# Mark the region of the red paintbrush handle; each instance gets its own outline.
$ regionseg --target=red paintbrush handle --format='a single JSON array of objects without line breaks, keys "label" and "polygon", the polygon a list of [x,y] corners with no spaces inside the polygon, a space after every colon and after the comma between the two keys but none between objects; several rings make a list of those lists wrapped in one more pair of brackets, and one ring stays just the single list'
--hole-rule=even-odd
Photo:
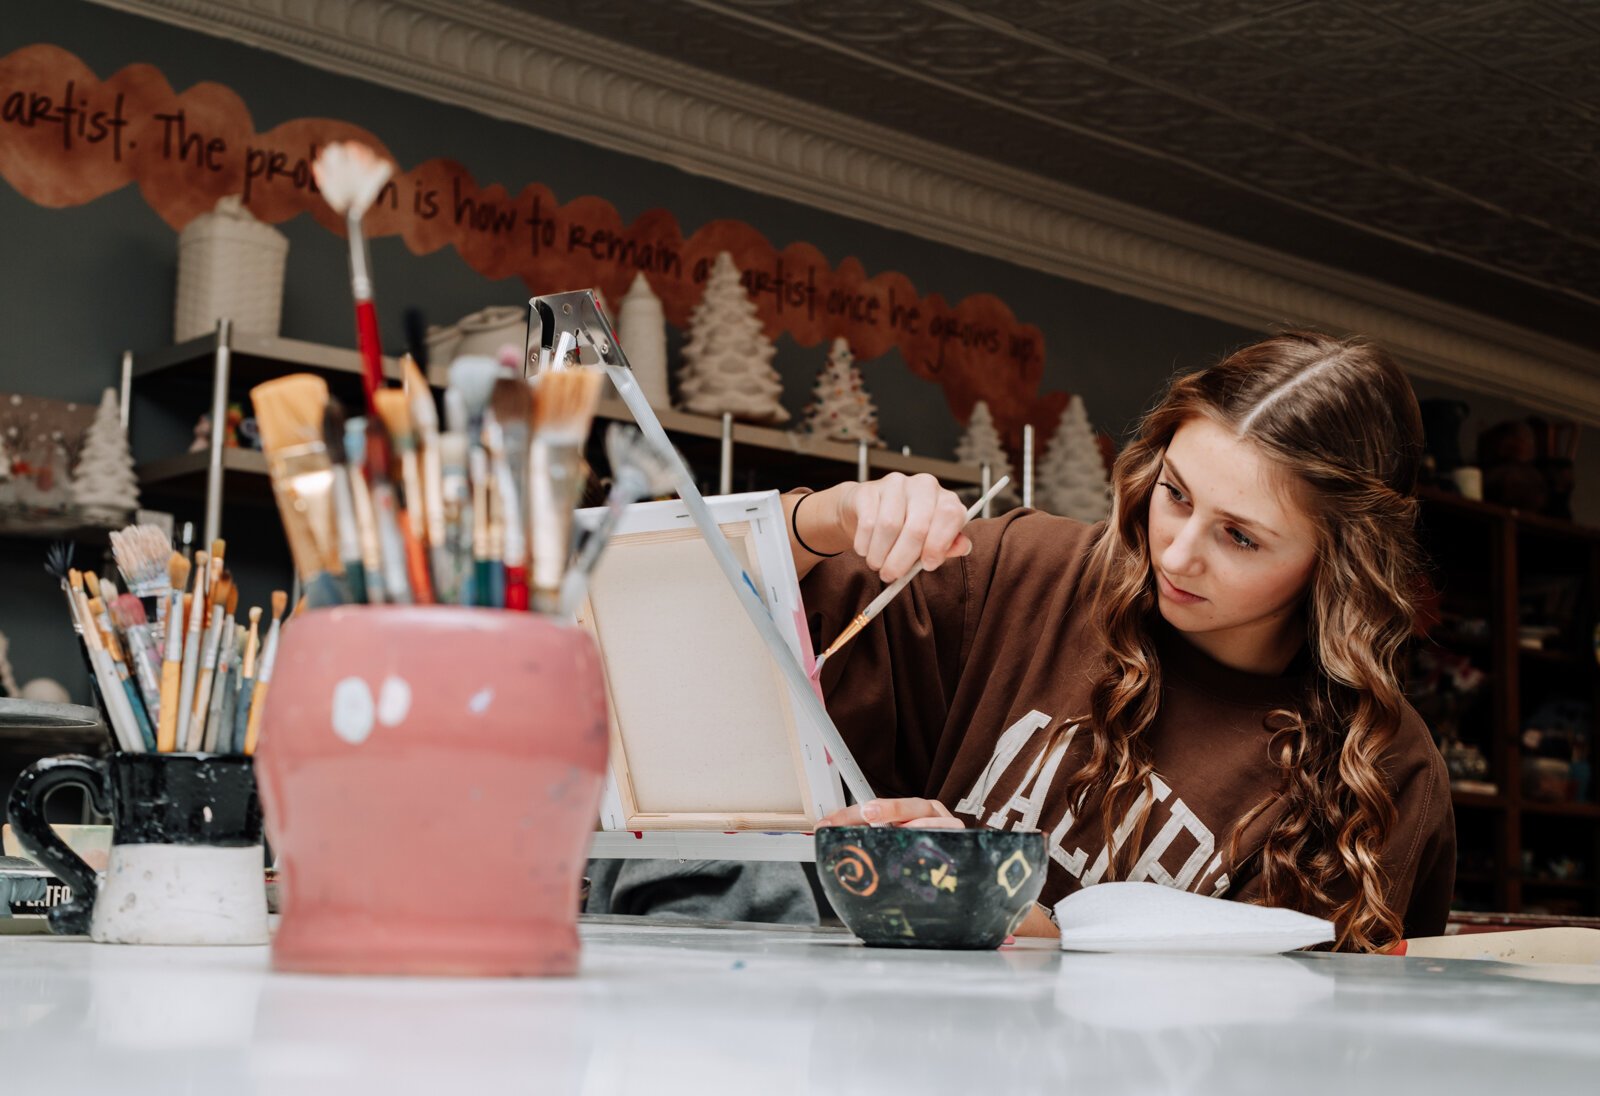
[{"label": "red paintbrush handle", "polygon": [[413,598],[416,604],[435,604],[430,577],[426,548],[411,530],[403,509],[398,516],[405,551],[408,574],[411,582]]},{"label": "red paintbrush handle", "polygon": [[529,609],[529,595],[527,583],[527,567],[519,565],[507,565],[505,569],[505,609],[524,610]]},{"label": "red paintbrush handle", "polygon": [[363,368],[363,384],[369,413],[376,414],[374,395],[384,384],[380,337],[374,302],[370,300],[356,300],[356,315],[359,347]]}]

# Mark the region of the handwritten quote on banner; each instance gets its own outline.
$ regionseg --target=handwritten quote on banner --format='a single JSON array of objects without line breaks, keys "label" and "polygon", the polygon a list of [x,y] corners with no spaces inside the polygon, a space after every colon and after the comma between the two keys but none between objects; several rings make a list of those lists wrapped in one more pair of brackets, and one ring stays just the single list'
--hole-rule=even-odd
[{"label": "handwritten quote on banner", "polygon": [[[939,294],[920,295],[908,276],[893,271],[870,276],[853,257],[834,266],[812,245],[796,241],[779,250],[751,226],[734,220],[711,221],[687,236],[669,210],[649,210],[627,225],[611,202],[585,195],[562,204],[548,187],[530,183],[514,196],[499,184],[482,186],[456,161],[437,157],[396,174],[366,218],[371,236],[399,235],[415,255],[453,246],[469,266],[489,279],[519,277],[531,294],[592,286],[616,301],[637,273],[644,272],[674,325],[685,325],[718,252],[728,250],[741,271],[770,336],[785,332],[804,347],[843,335],[858,358],[872,359],[896,347],[913,373],[941,385],[952,412],[964,422],[976,400],[986,399],[1007,442],[1016,448],[1026,421],[1051,431],[1068,399],[1067,393],[1041,393],[1045,341],[1035,325],[1019,323],[1003,300],[979,293],[951,305]],[[74,55],[54,45],[36,43],[0,57],[0,174],[25,197],[43,206],[68,207],[86,203],[131,183],[174,231],[235,193],[260,220],[276,224],[306,212],[335,234],[345,229],[317,192],[309,169],[318,149],[329,141],[358,139],[389,155],[381,139],[359,127],[330,118],[295,119],[258,134],[244,101],[224,85],[206,82],[177,94],[156,67],[133,63],[102,81]]]}]

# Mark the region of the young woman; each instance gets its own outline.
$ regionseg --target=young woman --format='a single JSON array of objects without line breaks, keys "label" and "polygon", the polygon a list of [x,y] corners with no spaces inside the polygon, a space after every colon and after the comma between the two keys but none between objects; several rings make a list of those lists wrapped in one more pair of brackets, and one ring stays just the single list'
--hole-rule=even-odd
[{"label": "young woman", "polygon": [[1039,908],[1020,931],[1052,932],[1044,911],[1074,889],[1107,880],[1147,880],[1214,896],[1298,909],[1334,920],[1340,948],[1374,950],[1404,937],[1442,933],[1453,885],[1455,840],[1447,777],[1439,753],[1396,679],[1413,619],[1415,480],[1422,449],[1419,410],[1406,378],[1379,348],[1296,331],[1244,348],[1211,369],[1178,378],[1114,465],[1110,521],[1093,527],[1027,510],[962,527],[963,504],[929,477],[896,477],[787,496],[792,546],[813,628],[826,643],[888,582],[921,558],[926,569],[877,621],[826,664],[822,680],[830,712],[882,799],[841,810],[827,822],[1041,829],[1052,861]]}]

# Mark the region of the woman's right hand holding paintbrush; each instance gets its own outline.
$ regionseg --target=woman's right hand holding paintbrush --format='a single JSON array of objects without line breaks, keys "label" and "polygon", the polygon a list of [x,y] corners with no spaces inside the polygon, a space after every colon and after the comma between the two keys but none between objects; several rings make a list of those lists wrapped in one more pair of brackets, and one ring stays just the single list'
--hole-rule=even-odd
[{"label": "woman's right hand holding paintbrush", "polygon": [[887,583],[901,577],[921,559],[924,570],[934,570],[947,559],[967,555],[973,546],[962,530],[966,522],[966,506],[955,493],[941,486],[934,476],[923,474],[908,477],[900,473],[892,473],[875,481],[842,483],[816,493],[786,496],[783,501],[789,522],[790,544],[798,576],[802,577],[825,556],[849,551],[859,556]]}]

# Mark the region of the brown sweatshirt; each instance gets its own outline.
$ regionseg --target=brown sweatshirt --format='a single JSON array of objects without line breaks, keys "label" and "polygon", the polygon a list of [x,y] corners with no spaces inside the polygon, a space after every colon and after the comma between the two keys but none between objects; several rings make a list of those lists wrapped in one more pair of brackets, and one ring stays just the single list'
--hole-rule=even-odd
[{"label": "brown sweatshirt", "polygon": [[[968,525],[972,554],[918,577],[873,623],[825,665],[821,680],[830,713],[879,796],[937,798],[969,823],[1004,829],[1038,829],[1044,833],[1052,862],[1040,901],[1048,907],[1067,894],[1103,879],[1108,868],[1098,819],[1075,819],[1058,779],[1087,746],[1090,687],[1102,661],[1079,582],[1096,527],[1028,510]],[[1226,845],[1237,821],[1279,788],[1279,773],[1268,757],[1265,716],[1294,702],[1306,679],[1303,666],[1282,677],[1245,673],[1217,663],[1160,620],[1156,635],[1162,673],[1161,709],[1149,736],[1155,762],[1154,803],[1130,877],[1237,900],[1260,897],[1255,855],[1280,813],[1270,808],[1241,836],[1238,864],[1225,862]],[[1403,915],[1406,937],[1442,934],[1451,897],[1455,862],[1454,824],[1445,766],[1422,719],[1409,707],[1384,765],[1399,812],[1382,854],[1390,907]],[[882,588],[881,580],[852,552],[816,564],[801,586],[815,642],[829,642]]]}]

